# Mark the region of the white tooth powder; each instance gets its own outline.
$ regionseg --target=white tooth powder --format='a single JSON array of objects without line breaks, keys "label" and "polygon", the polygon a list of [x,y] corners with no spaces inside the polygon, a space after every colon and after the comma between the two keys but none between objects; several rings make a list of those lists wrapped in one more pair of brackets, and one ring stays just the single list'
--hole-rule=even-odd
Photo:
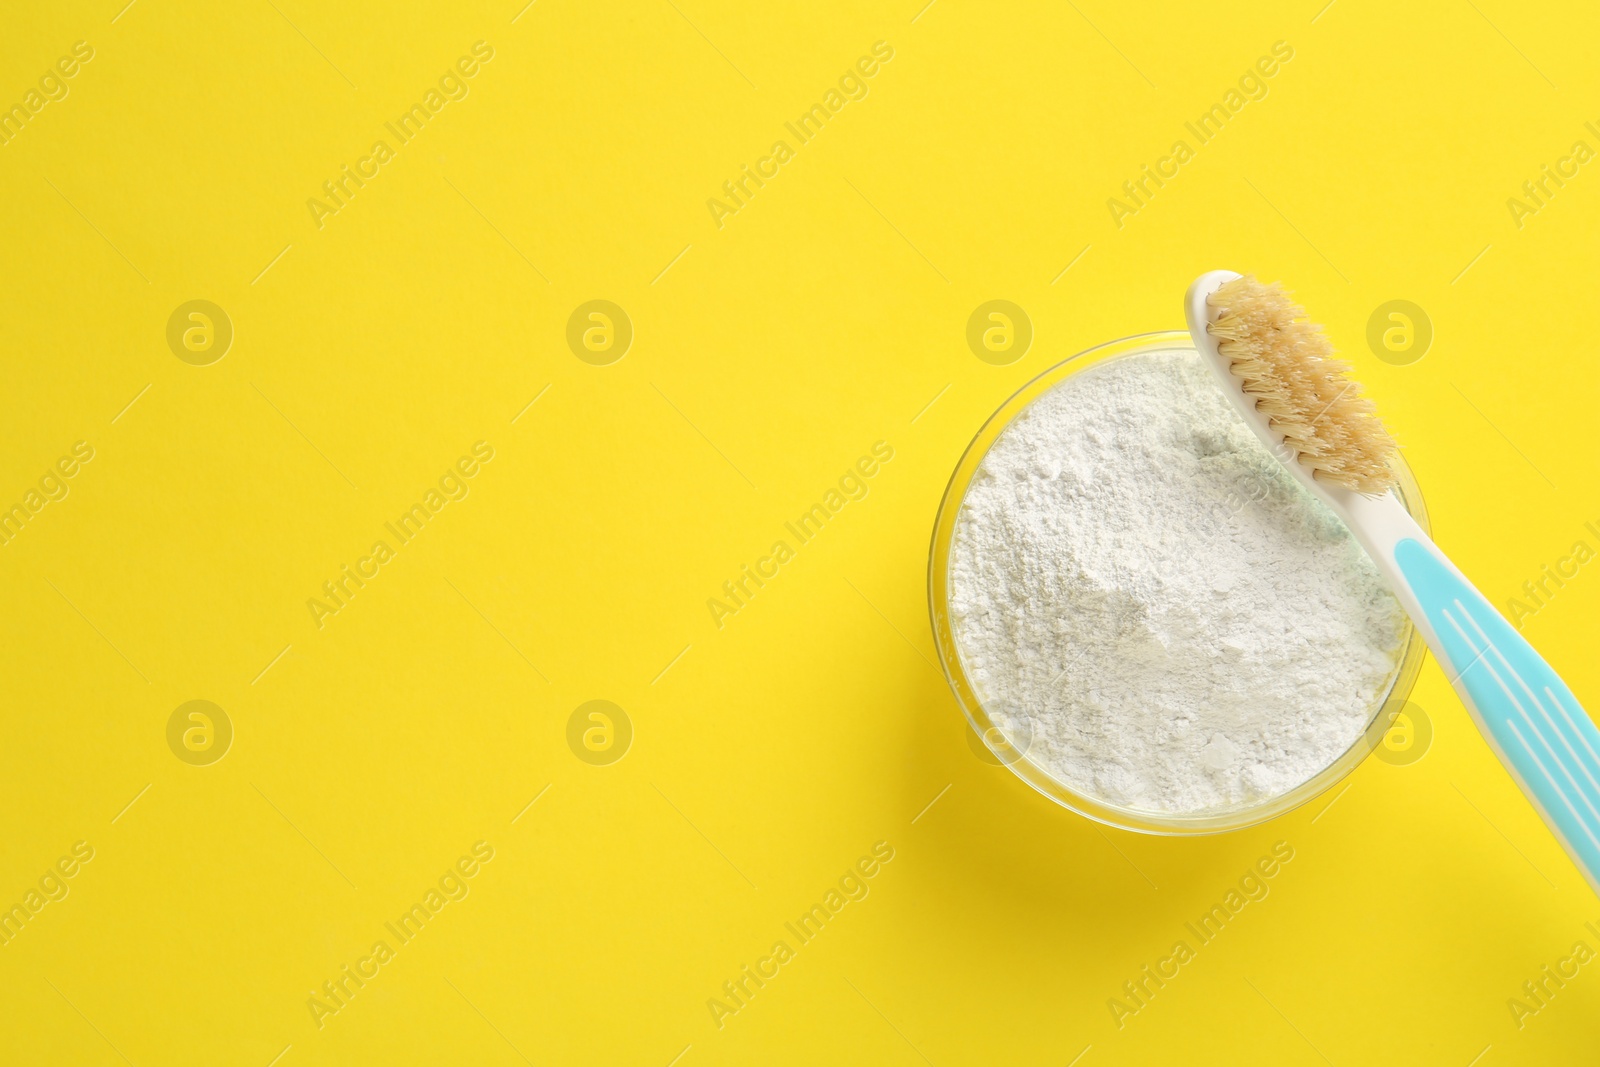
[{"label": "white tooth powder", "polygon": [[1282,468],[1225,401],[1197,354],[1175,350],[1115,358],[1067,378],[1031,403],[998,437],[976,471],[959,512],[950,553],[950,617],[965,672],[991,718],[1036,765],[1073,789],[1119,807],[1167,815],[1196,814],[1249,806],[1286,793],[1334,762],[1362,735],[1397,668],[1406,626],[1402,610],[1342,523]]}]

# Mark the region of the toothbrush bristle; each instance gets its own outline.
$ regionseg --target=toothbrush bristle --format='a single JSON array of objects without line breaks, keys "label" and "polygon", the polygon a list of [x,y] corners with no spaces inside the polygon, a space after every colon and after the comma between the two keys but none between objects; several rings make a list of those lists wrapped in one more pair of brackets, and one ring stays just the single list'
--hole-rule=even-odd
[{"label": "toothbrush bristle", "polygon": [[1306,321],[1305,312],[1279,284],[1264,284],[1249,275],[1222,284],[1207,300],[1218,316],[1207,326],[1246,394],[1255,398],[1257,408],[1316,478],[1364,494],[1379,494],[1391,488],[1396,480],[1389,461],[1396,445],[1377,416],[1372,401],[1362,395],[1356,382],[1347,376],[1351,367],[1334,356],[1334,349],[1319,325]]}]

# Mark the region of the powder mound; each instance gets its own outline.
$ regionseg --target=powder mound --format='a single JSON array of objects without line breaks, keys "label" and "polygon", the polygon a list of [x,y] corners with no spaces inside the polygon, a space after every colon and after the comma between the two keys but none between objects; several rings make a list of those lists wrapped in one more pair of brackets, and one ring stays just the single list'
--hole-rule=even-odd
[{"label": "powder mound", "polygon": [[1331,764],[1361,736],[1396,670],[1406,626],[1403,611],[1342,523],[1280,466],[1227,404],[1195,352],[1173,351],[1117,357],[1068,378],[1033,402],[998,437],[976,471],[959,512],[951,549],[950,614],[964,669],[990,716],[1011,738],[1027,738],[1027,758],[1068,786],[1117,807],[1163,814],[1199,814],[1249,806],[1286,793]]}]

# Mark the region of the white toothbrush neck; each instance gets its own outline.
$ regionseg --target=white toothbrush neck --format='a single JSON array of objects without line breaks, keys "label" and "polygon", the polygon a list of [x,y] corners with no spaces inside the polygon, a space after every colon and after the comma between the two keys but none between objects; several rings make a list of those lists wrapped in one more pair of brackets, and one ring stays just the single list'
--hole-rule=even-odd
[{"label": "white toothbrush neck", "polygon": [[[1433,635],[1426,616],[1396,562],[1396,545],[1409,538],[1431,548],[1434,544],[1392,491],[1379,496],[1366,496],[1340,487],[1328,486],[1309,478],[1317,494],[1346,525],[1377,567],[1385,583],[1397,597],[1430,644],[1434,645]],[[1455,569],[1441,554],[1442,561]]]}]

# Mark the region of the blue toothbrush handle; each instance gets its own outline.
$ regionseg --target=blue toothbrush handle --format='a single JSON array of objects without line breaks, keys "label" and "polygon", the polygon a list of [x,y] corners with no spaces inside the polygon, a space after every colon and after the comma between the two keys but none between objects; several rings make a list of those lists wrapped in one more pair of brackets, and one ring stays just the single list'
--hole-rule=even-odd
[{"label": "blue toothbrush handle", "polygon": [[1412,613],[1489,743],[1547,822],[1596,892],[1600,892],[1600,732],[1556,673],[1419,530],[1393,544],[1393,562],[1415,602]]}]

